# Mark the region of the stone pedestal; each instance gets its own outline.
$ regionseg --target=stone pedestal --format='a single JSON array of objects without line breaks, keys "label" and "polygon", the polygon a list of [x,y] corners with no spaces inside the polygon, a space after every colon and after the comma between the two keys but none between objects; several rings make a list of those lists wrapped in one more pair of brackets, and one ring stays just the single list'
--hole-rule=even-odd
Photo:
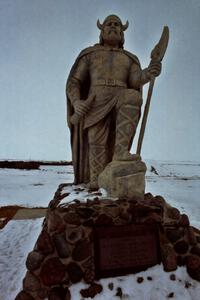
[{"label": "stone pedestal", "polygon": [[100,188],[104,188],[107,192],[109,197],[119,198],[134,199],[132,198],[142,199],[144,198],[145,184],[145,177],[146,167],[145,163],[140,160],[134,161],[113,161],[107,165],[103,172],[99,176],[98,183]]},{"label": "stone pedestal", "polygon": [[[71,300],[70,285],[83,281],[90,286],[80,290],[80,297],[93,299],[103,288],[98,278],[120,276],[143,270],[158,263],[162,262],[165,271],[174,271],[179,266],[185,265],[190,276],[200,282],[200,231],[190,225],[187,215],[180,213],[178,209],[172,207],[160,196],[154,196],[145,193],[144,200],[122,199],[105,199],[100,192],[91,192],[82,188],[66,184],[60,186],[55,195],[54,199],[50,202],[42,230],[33,249],[29,254],[26,261],[27,272],[23,281],[23,290],[17,295],[16,300],[40,300],[44,299],[53,300]],[[72,194],[76,198],[72,202]],[[82,201],[78,200],[79,196],[82,197]],[[92,195],[92,199],[87,198]]]}]

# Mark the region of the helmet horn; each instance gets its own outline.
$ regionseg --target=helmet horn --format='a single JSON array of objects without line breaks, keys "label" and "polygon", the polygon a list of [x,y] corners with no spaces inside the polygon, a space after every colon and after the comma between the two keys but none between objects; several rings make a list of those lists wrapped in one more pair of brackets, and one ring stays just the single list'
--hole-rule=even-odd
[{"label": "helmet horn", "polygon": [[123,31],[124,31],[128,28],[129,24],[128,20],[126,23],[127,24],[122,25],[122,27]]},{"label": "helmet horn", "polygon": [[103,27],[103,26],[100,22],[98,18],[97,22],[97,26],[101,31]]}]

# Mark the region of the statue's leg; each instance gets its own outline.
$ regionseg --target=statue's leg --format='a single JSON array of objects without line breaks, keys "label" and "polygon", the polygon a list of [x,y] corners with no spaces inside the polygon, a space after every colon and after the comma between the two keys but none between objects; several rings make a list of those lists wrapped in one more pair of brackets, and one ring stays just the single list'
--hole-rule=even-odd
[{"label": "statue's leg", "polygon": [[136,130],[139,121],[140,115],[140,111],[142,103],[142,100],[139,92],[129,89],[120,93],[118,101],[116,107],[117,112],[116,125],[116,136],[114,153],[113,160],[125,161],[130,160],[134,160],[139,158],[139,155],[134,155],[129,152]]},{"label": "statue's leg", "polygon": [[98,178],[99,174],[103,171],[108,161],[107,141],[108,139],[109,129],[110,119],[107,117],[106,119],[102,120],[88,129],[89,154],[89,158],[90,180],[90,186],[89,184],[90,189],[94,190],[98,189]]}]

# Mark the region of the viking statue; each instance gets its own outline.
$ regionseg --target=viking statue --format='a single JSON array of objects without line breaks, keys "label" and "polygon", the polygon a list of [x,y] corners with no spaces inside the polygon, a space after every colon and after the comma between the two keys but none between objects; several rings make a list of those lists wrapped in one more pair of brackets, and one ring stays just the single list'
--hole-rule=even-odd
[{"label": "viking statue", "polygon": [[141,114],[142,96],[142,86],[150,81],[152,76],[158,76],[161,71],[161,63],[157,62],[151,63],[146,69],[141,69],[140,63],[137,57],[131,53],[123,49],[124,41],[124,32],[128,27],[128,22],[124,25],[118,16],[114,15],[110,15],[104,21],[102,25],[98,19],[97,25],[100,30],[100,39],[99,43],[85,49],[80,53],[71,70],[67,83],[66,91],[67,95],[68,117],[68,123],[71,133],[72,156],[75,178],[75,184],[82,183],[89,183],[91,189],[98,189],[98,177],[108,163],[113,160],[123,161],[138,160],[138,155],[129,153],[132,143]]}]

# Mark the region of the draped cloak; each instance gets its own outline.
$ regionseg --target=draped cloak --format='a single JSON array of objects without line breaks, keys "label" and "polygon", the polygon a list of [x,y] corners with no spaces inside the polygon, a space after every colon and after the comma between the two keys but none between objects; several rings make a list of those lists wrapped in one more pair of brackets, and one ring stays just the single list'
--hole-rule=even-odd
[{"label": "draped cloak", "polygon": [[[70,130],[70,134],[72,153],[72,159],[74,171],[74,184],[85,183],[89,182],[89,153],[88,144],[87,129],[84,129],[84,123],[82,119],[78,125],[73,125],[70,121],[71,116],[74,114],[74,109],[72,104],[68,96],[68,83],[72,76],[75,71],[80,59],[86,55],[96,51],[102,50],[102,46],[98,44],[94,45],[85,49],[80,53],[71,69],[70,73],[68,77],[66,86],[67,106],[67,122]],[[87,99],[89,91],[90,85],[90,79],[88,76],[81,85],[80,93],[81,97],[81,101]],[[131,53],[125,50],[121,49],[121,51],[125,54],[136,64],[140,67],[140,63],[137,57]],[[111,134],[111,139],[109,139],[109,143],[108,148],[113,150],[114,144],[113,134]]]}]

